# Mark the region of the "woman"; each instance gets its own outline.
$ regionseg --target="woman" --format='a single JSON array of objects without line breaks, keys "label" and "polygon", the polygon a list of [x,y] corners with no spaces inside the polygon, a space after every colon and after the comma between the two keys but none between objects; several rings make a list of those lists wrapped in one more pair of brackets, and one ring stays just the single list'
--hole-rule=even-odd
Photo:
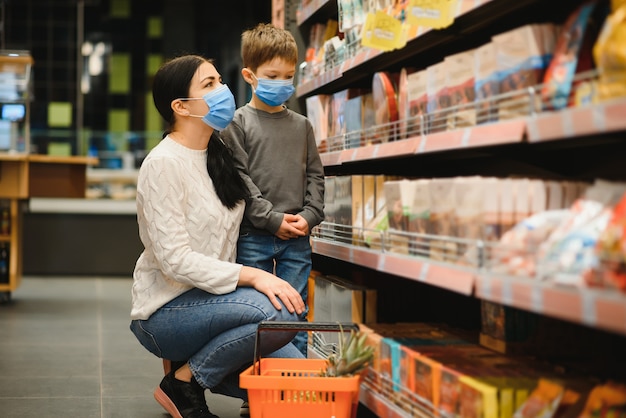
[{"label": "woman", "polygon": [[[232,119],[235,108],[234,98],[211,61],[195,55],[187,55],[170,60],[158,70],[153,81],[153,98],[157,110],[170,125],[170,129],[159,144],[153,148],[142,164],[137,184],[137,213],[140,237],[145,248],[136,263],[132,291],[131,330],[145,348],[159,357],[170,360],[176,365],[163,379],[155,392],[155,398],[173,417],[192,418],[216,417],[207,408],[204,389],[247,400],[246,391],[239,388],[237,375],[252,362],[257,324],[263,320],[297,321],[305,309],[304,302],[297,291],[287,282],[262,270],[235,264],[236,246],[247,190],[233,163],[231,154],[215,131],[224,129]],[[263,341],[262,351],[277,357],[302,357],[291,343],[294,333],[270,333]]]}]

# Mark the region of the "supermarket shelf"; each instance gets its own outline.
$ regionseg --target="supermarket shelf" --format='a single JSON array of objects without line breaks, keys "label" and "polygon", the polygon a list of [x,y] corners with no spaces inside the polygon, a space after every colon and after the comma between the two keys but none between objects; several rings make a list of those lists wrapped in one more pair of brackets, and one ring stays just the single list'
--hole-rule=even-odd
[{"label": "supermarket shelf", "polygon": [[324,152],[320,154],[324,166],[335,166],[351,162],[373,160],[389,157],[399,157],[437,152],[458,150],[488,146],[512,144],[525,142],[536,143],[552,140],[565,141],[586,136],[626,130],[626,98],[581,108],[570,108],[558,111],[545,112],[521,118],[484,124],[448,131],[410,137],[406,139],[362,146],[361,147]]},{"label": "supermarket shelf", "polygon": [[475,277],[471,270],[467,270],[462,267],[433,261],[418,257],[409,256],[365,248],[337,242],[313,238],[312,247],[314,253],[341,260],[379,271],[439,287],[469,296],[473,293]]},{"label": "supermarket shelf", "polygon": [[494,123],[420,136],[414,136],[407,139],[363,146],[355,148],[321,153],[320,157],[324,166],[334,166],[356,161],[375,160],[390,157],[398,157],[442,151],[463,149],[483,146],[519,143],[525,140],[526,122],[523,118],[509,121]]},{"label": "supermarket shelf", "polygon": [[416,137],[398,141],[394,141],[377,144],[345,150],[340,152],[338,156],[337,163],[344,163],[389,157],[406,156],[416,153],[419,147],[424,140],[424,137]]},{"label": "supermarket shelf", "polygon": [[[409,33],[409,39],[405,47],[393,51],[385,52],[363,47],[353,57],[349,57],[329,71],[333,73],[330,77],[323,73],[303,82],[297,86],[296,93],[297,97],[301,98],[311,94],[332,92],[347,87],[352,83],[362,80],[375,71],[382,71],[416,58],[420,54],[428,54],[424,65],[428,65],[430,59],[433,63],[437,61],[437,54],[444,50],[446,46],[461,40],[467,39],[467,35],[480,33],[484,36],[492,31],[502,17],[513,13],[534,15],[534,10],[540,7],[544,10],[554,11],[556,5],[547,5],[537,0],[520,0],[513,3],[507,0],[460,0],[458,4],[455,23],[448,28],[437,30],[431,30],[427,28],[412,28],[413,33]],[[311,4],[302,9],[297,17],[297,21],[299,26],[318,13],[322,13],[330,3],[326,0],[313,0]]]},{"label": "supermarket shelf", "polygon": [[334,7],[334,13],[336,16],[337,10],[336,6],[337,2],[334,0],[311,0],[307,5],[300,8],[296,13],[296,21],[298,26],[302,25],[310,19],[315,15],[323,11],[327,8],[329,9],[328,15],[333,15],[333,5]]},{"label": "supermarket shelf", "polygon": [[392,418],[404,418],[414,416],[403,410],[382,394],[363,382],[360,387],[359,396],[359,401],[379,417]]},{"label": "supermarket shelf", "polygon": [[339,165],[340,163],[340,159],[342,151],[332,151],[334,152],[330,152],[320,153],[320,158],[322,162],[322,164],[326,167]]},{"label": "supermarket shelf", "polygon": [[[376,248],[369,248],[348,243],[348,238],[353,236],[349,226],[344,226],[344,236],[338,234],[337,230],[332,228],[325,230],[315,229],[312,241],[312,248],[314,253],[433,286],[537,313],[612,332],[626,335],[626,295],[616,290],[594,288],[560,284],[550,280],[542,281],[536,278],[495,274],[478,259],[474,261],[465,259],[438,261],[428,258],[428,255],[407,255],[383,250],[393,243],[393,234],[382,238],[382,245]],[[451,237],[440,237],[435,241],[452,243],[456,240]],[[433,237],[421,234],[404,234],[422,239]],[[476,240],[473,248],[478,249],[484,246]],[[458,240],[467,244],[470,240]],[[434,246],[435,242],[431,241],[429,245]],[[331,234],[335,234],[334,241]]]},{"label": "supermarket shelf", "polygon": [[87,168],[87,183],[112,182],[129,182],[136,183],[139,171],[138,169],[101,169]]},{"label": "supermarket shelf", "polygon": [[522,142],[524,140],[525,126],[525,121],[521,119],[475,126],[452,131],[436,133],[424,136],[422,141],[416,152],[419,153],[424,153],[448,150],[453,150],[481,146],[507,144]]},{"label": "supermarket shelf", "polygon": [[342,62],[339,67],[339,70],[342,74],[346,72],[356,68],[360,66],[374,58],[379,56],[383,54],[383,51],[367,47],[362,47],[354,56],[350,57]]},{"label": "supermarket shelf", "polygon": [[136,215],[136,203],[135,199],[124,200],[106,199],[75,199],[53,198],[31,198],[29,201],[29,211],[35,213],[52,213],[75,214],[92,214],[115,215]]},{"label": "supermarket shelf", "polygon": [[309,80],[299,84],[296,89],[296,93],[298,97],[302,97],[318,89],[323,86],[325,87],[330,85],[338,80],[342,78],[342,73],[340,67],[335,67],[326,71],[320,75]]},{"label": "supermarket shelf", "polygon": [[394,418],[412,417],[415,418],[431,418],[445,415],[444,411],[435,411],[432,406],[425,402],[420,400],[411,390],[397,383],[394,383],[389,377],[377,372],[369,367],[363,374],[359,395],[359,401],[366,406],[379,417]]},{"label": "supermarket shelf", "polygon": [[562,111],[541,113],[534,117],[529,117],[526,122],[528,142],[539,142],[551,140],[564,140],[575,137],[618,131],[626,129],[626,100],[620,99],[613,101],[585,107],[563,109]]},{"label": "supermarket shelf", "polygon": [[478,274],[476,281],[476,297],[550,316],[626,335],[626,295],[617,292],[604,289],[584,288],[561,286],[535,280],[530,278],[508,277],[496,277],[485,274]]}]

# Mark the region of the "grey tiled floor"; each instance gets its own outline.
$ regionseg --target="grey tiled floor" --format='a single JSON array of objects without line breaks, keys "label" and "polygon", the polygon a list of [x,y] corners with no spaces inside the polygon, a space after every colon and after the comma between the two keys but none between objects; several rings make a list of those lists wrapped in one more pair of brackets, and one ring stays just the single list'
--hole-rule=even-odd
[{"label": "grey tiled floor", "polygon": [[[20,286],[12,295],[12,302],[0,306],[0,417],[5,418],[25,417],[40,418],[56,417],[71,418],[165,418],[169,416],[154,399],[152,393],[162,377],[162,362],[141,347],[129,330],[130,279],[81,277],[71,278],[25,277]],[[212,412],[223,418],[239,417],[240,400],[207,393],[207,401]]]}]

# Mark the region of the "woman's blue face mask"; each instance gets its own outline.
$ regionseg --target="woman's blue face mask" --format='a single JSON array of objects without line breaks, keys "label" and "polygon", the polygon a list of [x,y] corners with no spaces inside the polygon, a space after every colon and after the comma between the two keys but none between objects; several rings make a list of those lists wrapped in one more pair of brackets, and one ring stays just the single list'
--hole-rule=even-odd
[{"label": "woman's blue face mask", "polygon": [[257,78],[255,74],[251,72],[252,76],[258,81],[256,89],[252,87],[254,94],[264,103],[270,106],[277,106],[281,105],[289,99],[295,91],[295,88],[293,84],[293,79],[277,80]]},{"label": "woman's blue face mask", "polygon": [[223,85],[207,93],[201,98],[184,98],[180,100],[204,100],[209,108],[209,110],[207,114],[203,116],[190,114],[189,116],[202,118],[203,122],[212,127],[216,130],[220,131],[226,128],[233,118],[236,108],[235,100],[233,95],[227,85],[223,84]]}]

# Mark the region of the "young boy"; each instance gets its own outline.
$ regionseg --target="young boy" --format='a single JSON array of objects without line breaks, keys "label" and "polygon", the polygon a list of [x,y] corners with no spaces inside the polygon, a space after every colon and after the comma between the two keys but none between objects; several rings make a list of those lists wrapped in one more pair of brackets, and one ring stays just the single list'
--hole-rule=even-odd
[{"label": "young boy", "polygon": [[[236,160],[250,191],[238,242],[237,263],[261,268],[290,282],[306,303],[308,279],[311,268],[310,230],[321,222],[324,216],[324,169],[319,156],[312,126],[307,118],[286,108],[283,103],[295,92],[293,83],[298,57],[297,45],[291,33],[268,24],[260,24],[242,34],[241,54],[243,63],[242,77],[252,87],[252,97],[248,104],[238,109],[231,124],[222,132],[224,139],[232,149]],[[293,342],[306,357],[307,332],[299,332]]]}]

